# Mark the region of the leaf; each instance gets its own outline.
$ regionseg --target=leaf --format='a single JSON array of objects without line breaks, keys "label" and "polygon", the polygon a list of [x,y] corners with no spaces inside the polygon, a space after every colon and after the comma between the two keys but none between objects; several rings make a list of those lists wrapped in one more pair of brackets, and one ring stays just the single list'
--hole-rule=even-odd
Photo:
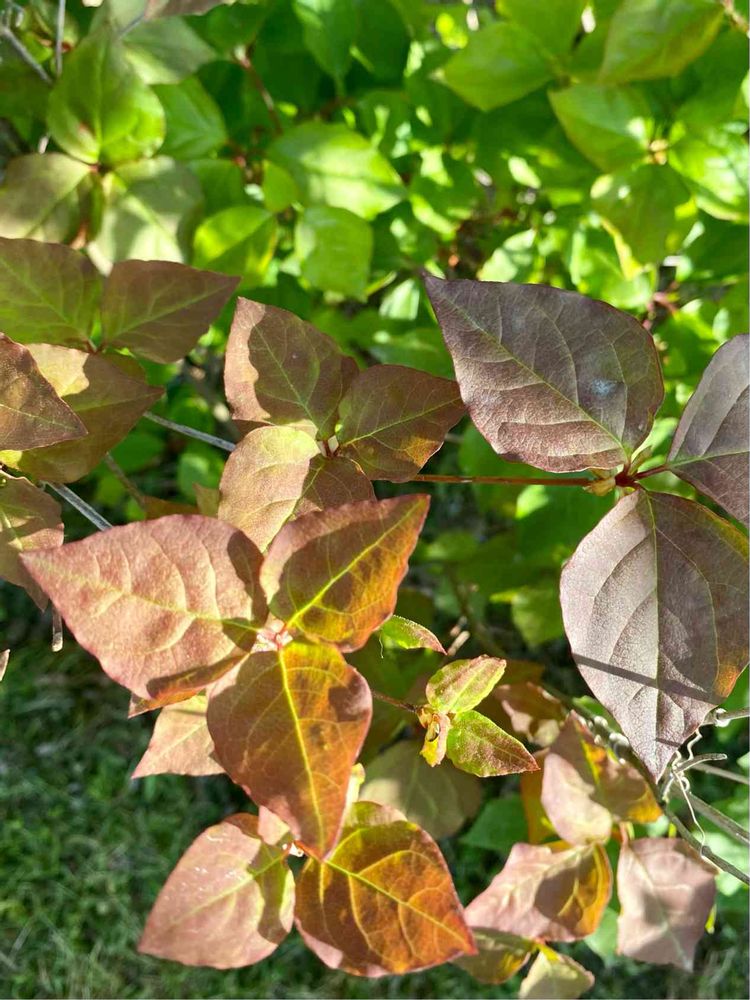
[{"label": "leaf", "polygon": [[523,809],[528,833],[527,841],[532,844],[539,844],[557,836],[551,824],[541,803],[541,795],[543,783],[543,772],[547,749],[545,748],[536,752],[533,756],[538,765],[538,770],[525,772],[521,774],[519,782],[520,794]]},{"label": "leaf", "polygon": [[341,84],[351,62],[350,49],[354,41],[357,28],[357,14],[353,0],[293,0],[293,9],[303,28],[305,47],[311,52],[319,66]]},{"label": "leaf", "polygon": [[337,458],[327,459],[322,456],[315,441],[306,433],[291,427],[277,427],[265,426],[252,430],[240,441],[225,465],[220,486],[219,516],[242,530],[261,550],[265,549],[286,522],[300,514],[337,506],[348,502],[373,498],[371,486],[362,472],[350,460]]},{"label": "leaf", "polygon": [[452,721],[448,732],[446,755],[461,770],[484,777],[536,770],[538,765],[532,756],[520,742],[505,732],[489,719],[475,711],[464,711]]},{"label": "leaf", "polygon": [[618,922],[618,953],[656,964],[671,964],[688,971],[692,971],[695,948],[702,935],[714,903],[716,892],[715,871],[702,861],[688,845],[679,839],[656,838],[635,840],[623,846],[618,864],[617,885],[621,906]]},{"label": "leaf", "polygon": [[142,81],[147,84],[176,84],[195,73],[204,65],[216,60],[216,52],[183,20],[145,21],[128,30],[124,37],[126,56]]},{"label": "leaf", "polygon": [[420,624],[409,620],[398,615],[393,615],[377,630],[380,638],[386,640],[386,644],[391,644],[398,648],[410,650],[417,649],[428,649],[445,655],[445,649],[435,635],[429,630]]},{"label": "leaf", "polygon": [[667,463],[670,470],[718,503],[747,525],[748,521],[748,404],[750,373],[748,358],[748,334],[733,338],[721,346],[712,358],[691,398],[688,402],[675,432]]},{"label": "leaf", "polygon": [[105,283],[102,305],[103,341],[112,347],[126,347],[138,356],[162,363],[178,361],[193,349],[198,339],[216,319],[236,287],[237,279],[188,267],[175,262],[129,260],[115,264]]},{"label": "leaf", "polygon": [[266,610],[256,583],[260,559],[257,549],[239,532],[220,521],[196,515],[176,515],[114,528],[53,550],[25,554],[23,564],[59,610],[81,646],[98,658],[107,675],[144,699],[176,691],[198,691],[226,671],[251,648]]},{"label": "leaf", "polygon": [[294,642],[276,650],[254,653],[211,689],[208,712],[208,727],[214,741],[216,757],[233,780],[247,788],[255,802],[267,807],[284,820],[309,852],[318,857],[326,856],[337,840],[343,819],[350,775],[369,727],[372,708],[370,692],[365,680],[331,646]]},{"label": "leaf", "polygon": [[190,698],[164,707],[158,715],[149,745],[132,774],[133,779],[151,775],[167,773],[198,776],[223,773],[223,768],[212,758],[213,744],[206,722],[207,700],[205,694],[197,694]]},{"label": "leaf", "polygon": [[531,93],[550,80],[552,73],[535,37],[517,24],[510,22],[498,22],[486,26],[471,35],[465,48],[452,56],[443,69],[444,82],[468,103],[484,111],[508,104]]},{"label": "leaf", "polygon": [[581,29],[581,17],[585,4],[585,0],[499,0],[498,10],[534,36],[543,47],[552,53],[562,54],[568,51]]},{"label": "leaf", "polygon": [[269,149],[268,156],[276,165],[286,169],[296,183],[303,205],[324,204],[346,209],[368,220],[390,208],[404,198],[404,188],[397,173],[386,159],[361,135],[343,125],[318,122],[308,122],[291,128],[276,140]]},{"label": "leaf", "polygon": [[145,16],[147,20],[163,17],[195,15],[202,14],[218,6],[232,2],[232,0],[146,0]]},{"label": "leaf", "polygon": [[522,983],[519,992],[519,1000],[577,1000],[594,985],[594,976],[568,955],[562,955],[549,948],[542,947]]},{"label": "leaf", "polygon": [[341,454],[354,459],[371,479],[387,479],[395,482],[408,481],[420,470],[430,456],[441,447],[447,433],[466,411],[455,382],[399,365],[377,365],[359,372],[343,398],[340,409],[341,426],[336,430]]},{"label": "leaf", "polygon": [[225,391],[235,420],[242,426],[250,422],[298,425],[325,440],[333,433],[338,405],[342,395],[356,372],[352,361],[344,357],[332,339],[286,310],[239,298],[227,345],[225,363]]},{"label": "leaf", "polygon": [[86,427],[71,409],[57,394],[54,388],[41,373],[31,351],[0,334],[0,448],[17,450],[40,447],[62,441],[86,437]]},{"label": "leaf", "polygon": [[461,280],[448,282],[427,275],[425,282],[453,360],[462,397],[476,426],[501,456],[555,472],[614,467],[625,461],[646,436],[664,393],[658,359],[650,336],[635,319],[608,306],[573,293],[542,285],[519,285]]},{"label": "leaf", "polygon": [[709,710],[724,701],[747,662],[747,541],[739,531],[698,504],[673,496],[640,490],[622,499],[580,545],[562,572],[560,595],[567,636],[580,671],[598,701],[611,712],[654,779],[658,779],[676,750],[701,724]]},{"label": "leaf", "polygon": [[698,132],[687,130],[683,123],[677,123],[670,136],[669,162],[671,167],[682,175],[693,192],[698,207],[715,218],[746,223],[748,218],[748,193],[745,179],[747,170],[747,145],[743,132],[727,128],[708,128]]},{"label": "leaf", "polygon": [[480,707],[483,713],[491,717],[502,727],[512,728],[515,734],[543,747],[552,744],[559,734],[561,725],[565,718],[566,712],[563,705],[541,687],[531,682],[520,682],[509,684],[498,684],[491,694],[488,702],[483,703]]},{"label": "leaf", "polygon": [[[513,793],[485,801],[479,816],[469,829],[460,839],[460,844],[474,848],[491,851],[495,854],[508,855],[514,844],[520,841],[527,841],[527,827],[521,798],[519,794]],[[539,772],[525,772],[530,775]]]},{"label": "leaf", "polygon": [[600,77],[607,82],[618,82],[676,76],[711,44],[724,18],[721,7],[710,0],[675,0],[665,5],[659,0],[624,0],[616,9],[610,22]]},{"label": "leaf", "polygon": [[138,77],[130,66],[121,43],[106,31],[97,31],[85,37],[65,59],[62,75],[53,88],[49,98],[48,125],[53,138],[66,153],[85,162],[115,164],[155,153],[164,138],[164,115],[157,97]]},{"label": "leaf", "polygon": [[264,843],[258,835],[258,818],[249,814],[237,813],[199,835],[182,857],[164,885],[149,916],[138,947],[139,952],[195,966],[210,966],[221,969],[241,967],[256,963],[271,954],[291,929],[294,905],[294,881],[281,848]]},{"label": "leaf", "polygon": [[645,824],[658,820],[661,811],[647,783],[632,765],[619,763],[602,747],[597,746],[587,729],[572,713],[546,755],[543,772],[541,802],[557,833],[567,842],[577,844],[598,841],[606,842],[610,836],[613,821]]},{"label": "leaf", "polygon": [[550,845],[515,844],[502,870],[484,891],[465,908],[469,925],[517,934],[525,937],[568,942],[585,937],[595,929],[611,895],[612,873],[606,853],[600,844],[572,847],[560,842]]},{"label": "leaf", "polygon": [[458,660],[443,666],[428,681],[425,692],[427,700],[433,708],[446,713],[461,713],[473,708],[489,695],[502,676],[506,666],[506,660],[485,656],[481,656],[471,660]]},{"label": "leaf", "polygon": [[52,548],[63,545],[63,528],[60,505],[51,497],[24,478],[15,479],[0,473],[0,578],[24,588],[41,609],[48,603],[44,594],[31,578],[18,558],[23,551]]},{"label": "leaf", "polygon": [[316,288],[364,301],[366,297],[373,249],[373,235],[371,226],[359,216],[343,208],[315,205],[306,209],[298,218],[295,230],[295,256],[299,260],[302,277]]},{"label": "leaf", "polygon": [[[361,802],[354,804],[339,842],[327,861],[308,860],[297,881],[296,924],[306,944],[327,965],[352,974],[371,977],[410,972],[440,964],[475,950],[471,933],[466,925],[446,864],[432,839],[415,825],[404,820],[394,811],[371,803]],[[376,917],[378,933],[374,934],[370,915]]]},{"label": "leaf", "polygon": [[477,955],[460,958],[455,963],[470,974],[477,981],[491,985],[499,985],[513,977],[526,963],[536,947],[536,943],[516,935],[472,926],[472,930],[478,951]]},{"label": "leaf", "polygon": [[481,787],[476,779],[451,767],[432,768],[421,758],[419,740],[400,740],[381,753],[367,764],[365,781],[360,792],[361,799],[395,808],[411,822],[422,828],[436,840],[454,835],[478,810],[481,803]]},{"label": "leaf", "polygon": [[29,154],[12,159],[7,164],[0,192],[0,233],[5,237],[65,242],[73,238],[79,230],[84,205],[91,188],[91,171],[89,166],[62,154],[49,152],[44,154]]},{"label": "leaf", "polygon": [[0,238],[0,327],[7,336],[21,343],[41,342],[46,343],[86,343],[101,292],[100,278],[87,257],[66,246],[46,244],[31,240]]},{"label": "leaf", "polygon": [[163,109],[165,117],[165,139],[159,150],[162,155],[171,156],[178,160],[188,160],[211,156],[227,143],[227,132],[221,110],[197,77],[189,77],[181,82],[156,86],[154,91]]},{"label": "leaf", "polygon": [[253,205],[238,205],[225,208],[205,219],[195,232],[193,263],[198,266],[240,276],[242,287],[252,287],[261,284],[273,254],[276,244],[277,226],[274,217],[264,209]]},{"label": "leaf", "polygon": [[339,645],[344,651],[357,649],[364,645],[371,633],[393,613],[398,586],[406,572],[408,558],[414,547],[427,512],[429,498],[423,495],[410,495],[387,500],[362,501],[303,516],[285,525],[270,546],[262,571],[262,581],[271,611],[291,629]]},{"label": "leaf", "polygon": [[115,360],[71,348],[34,343],[28,348],[42,374],[63,401],[68,404],[87,431],[85,437],[45,447],[24,448],[21,452],[0,452],[0,460],[38,479],[66,482],[77,480],[95,468],[107,452],[124,437],[142,415],[162,394],[162,390],[148,385],[139,366],[130,359]]}]

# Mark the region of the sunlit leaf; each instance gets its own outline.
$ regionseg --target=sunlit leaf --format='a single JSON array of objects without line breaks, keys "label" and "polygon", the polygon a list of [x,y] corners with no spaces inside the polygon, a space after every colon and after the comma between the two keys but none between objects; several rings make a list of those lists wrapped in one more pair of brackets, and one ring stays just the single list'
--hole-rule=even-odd
[{"label": "sunlit leaf", "polygon": [[392,615],[378,630],[378,635],[398,648],[407,649],[429,649],[439,653],[445,653],[445,649],[435,635],[429,630],[420,624],[397,615]]},{"label": "sunlit leaf", "polygon": [[273,651],[254,653],[211,689],[208,713],[209,730],[214,741],[216,756],[232,779],[248,789],[254,800],[270,809],[288,823],[297,838],[316,856],[324,856],[335,843],[342,823],[350,774],[368,729],[371,715],[371,696],[366,682],[333,647],[295,642]]},{"label": "sunlit leaf", "polygon": [[485,890],[470,903],[465,912],[470,925],[535,938],[558,941],[570,941],[587,936],[596,928],[611,894],[612,874],[607,855],[601,845],[571,847],[561,842],[550,845],[515,844],[505,866]]},{"label": "sunlit leaf", "polygon": [[515,734],[540,746],[549,746],[557,737],[566,714],[564,706],[555,698],[547,693],[541,686],[528,681],[508,684],[504,683],[497,685],[486,702],[479,706],[482,712],[492,718],[502,727],[512,729]]},{"label": "sunlit leaf", "polygon": [[28,238],[62,242],[72,239],[80,228],[84,207],[91,190],[91,167],[63,154],[48,152],[44,154],[34,153],[11,159],[6,167],[0,191],[0,235],[10,238]]},{"label": "sunlit leaf", "polygon": [[585,5],[585,0],[498,0],[497,7],[502,14],[508,17],[534,35],[545,49],[553,53],[564,53],[569,49],[581,27],[581,15]]},{"label": "sunlit leaf", "polygon": [[547,749],[538,750],[533,756],[538,766],[538,770],[525,772],[521,774],[519,782],[521,800],[528,833],[526,840],[532,844],[538,844],[554,839],[557,835],[549,820],[541,803],[541,795],[543,783],[543,772]]},{"label": "sunlit leaf", "polygon": [[720,347],[711,360],[684,411],[675,433],[668,459],[670,469],[721,505],[730,513],[748,524],[748,453],[749,449],[748,408],[750,370],[748,334],[734,338]]},{"label": "sunlit leaf", "polygon": [[347,209],[325,205],[315,205],[306,209],[298,218],[295,230],[295,256],[299,260],[302,277],[317,289],[364,301],[367,297],[367,292],[373,249],[373,232],[368,222]]},{"label": "sunlit leaf", "polygon": [[351,63],[350,49],[354,41],[357,27],[357,10],[353,0],[293,0],[293,9],[303,28],[305,44],[323,70],[338,81],[342,81]]},{"label": "sunlit leaf", "polygon": [[542,947],[519,988],[519,1000],[577,1000],[594,985],[594,976],[569,956],[560,954],[547,947]]},{"label": "sunlit leaf", "polygon": [[618,951],[627,956],[656,964],[671,964],[686,970],[692,970],[695,948],[703,933],[716,895],[715,871],[698,857],[691,847],[679,839],[658,838],[634,840],[622,848],[618,865],[617,886],[621,907],[618,923]]},{"label": "sunlit leaf", "polygon": [[452,720],[448,733],[446,755],[459,769],[484,777],[537,770],[537,764],[533,757],[519,741],[505,732],[489,719],[476,711],[465,711]]},{"label": "sunlit leaf", "polygon": [[151,19],[170,16],[182,16],[203,14],[213,8],[233,1],[231,0],[146,0],[145,11],[145,19]]},{"label": "sunlit leaf", "polygon": [[658,360],[651,338],[635,319],[610,307],[573,293],[542,285],[519,285],[463,280],[446,282],[428,275],[425,282],[453,360],[462,396],[474,423],[500,455],[552,471],[572,471],[591,467],[608,468],[622,463],[645,438],[664,392]]},{"label": "sunlit leaf", "polygon": [[243,287],[252,287],[261,284],[271,260],[276,243],[277,227],[275,218],[264,209],[256,205],[242,204],[225,208],[207,217],[197,228],[194,239],[193,263],[197,266],[232,275],[240,275]]},{"label": "sunlit leaf", "polygon": [[290,628],[336,644],[346,651],[362,647],[373,631],[394,612],[397,588],[407,570],[407,563],[426,515],[429,499],[422,495],[410,495],[382,501],[362,501],[304,516],[286,524],[271,544],[262,572],[262,580],[271,611]]},{"label": "sunlit leaf", "polygon": [[377,365],[360,372],[352,383],[342,401],[340,409],[341,427],[336,431],[342,454],[354,459],[371,479],[386,479],[397,482],[411,479],[422,467],[430,456],[441,447],[448,431],[461,417],[465,411],[455,382],[397,365]]},{"label": "sunlit leaf", "polygon": [[24,588],[42,609],[47,603],[43,592],[32,579],[18,558],[22,552],[38,549],[51,549],[63,544],[63,528],[60,506],[56,500],[24,478],[12,478],[0,472],[0,578]]},{"label": "sunlit leaf", "polygon": [[196,73],[202,66],[216,59],[216,52],[183,20],[168,21],[145,21],[129,29],[124,37],[126,56],[145,84],[175,84]]},{"label": "sunlit leaf", "polygon": [[674,753],[702,722],[709,710],[724,701],[748,660],[747,615],[748,598],[747,539],[735,528],[696,503],[678,497],[639,490],[621,500],[580,545],[563,571],[560,596],[567,635],[580,671],[597,699],[609,710],[654,778],[658,778]]},{"label": "sunlit leaf", "polygon": [[497,985],[505,982],[517,973],[526,963],[536,947],[536,943],[517,935],[480,927],[471,927],[478,951],[477,955],[460,958],[455,963],[469,973],[473,978],[482,983]]},{"label": "sunlit leaf", "polygon": [[294,906],[294,881],[281,848],[267,844],[258,836],[258,818],[247,814],[236,814],[201,833],[181,858],[162,889],[150,914],[138,947],[140,952],[195,966],[210,966],[221,969],[241,967],[258,962],[273,952],[291,929]]},{"label": "sunlit leaf", "polygon": [[198,694],[186,700],[164,707],[157,717],[149,745],[132,774],[131,778],[140,778],[149,775],[167,773],[191,775],[206,775],[222,773],[224,769],[212,758],[213,744],[206,722],[207,701],[205,694]]},{"label": "sunlit leaf", "polygon": [[355,803],[336,848],[325,862],[310,859],[297,880],[296,923],[306,943],[325,964],[352,974],[374,977],[408,972],[437,965],[476,950],[447,868],[433,840],[417,826],[402,819],[396,811],[371,803]]},{"label": "sunlit leaf", "polygon": [[214,155],[227,141],[226,126],[220,109],[197,77],[190,77],[180,82],[156,86],[154,90],[164,110],[166,134],[160,149],[160,154],[174,157],[178,160],[191,160]]},{"label": "sunlit leaf", "polygon": [[446,713],[461,713],[473,708],[486,698],[501,678],[507,661],[487,656],[481,656],[471,660],[460,660],[452,662],[439,669],[428,681],[425,692],[426,697],[431,706]]},{"label": "sunlit leaf", "polygon": [[254,642],[257,625],[265,618],[264,600],[256,591],[260,553],[242,533],[220,521],[196,515],[174,515],[166,518],[117,527],[56,549],[24,555],[24,565],[60,611],[79,643],[99,659],[106,673],[134,693],[146,698],[176,690],[199,690],[242,657]]}]

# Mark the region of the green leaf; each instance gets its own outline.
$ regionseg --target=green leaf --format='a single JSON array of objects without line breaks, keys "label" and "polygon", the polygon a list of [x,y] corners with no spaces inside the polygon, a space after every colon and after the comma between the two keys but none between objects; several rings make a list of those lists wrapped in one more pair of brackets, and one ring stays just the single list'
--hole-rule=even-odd
[{"label": "green leaf", "polygon": [[141,23],[127,33],[124,38],[126,56],[141,80],[146,84],[176,84],[195,73],[204,65],[216,59],[218,54],[182,19],[172,19],[168,21],[153,21]]},{"label": "green leaf", "polygon": [[241,287],[253,287],[261,284],[273,254],[276,243],[277,226],[275,218],[262,207],[250,205],[240,205],[227,208],[205,219],[195,231],[193,261],[195,266],[241,276]]},{"label": "green leaf", "polygon": [[427,700],[432,707],[441,712],[457,714],[465,712],[473,708],[489,695],[502,676],[507,661],[486,656],[481,656],[471,660],[458,660],[443,666],[428,680],[425,692]]},{"label": "green leaf", "polygon": [[489,25],[472,34],[465,48],[453,56],[443,68],[444,82],[470,104],[484,111],[508,104],[532,92],[547,82],[552,74],[534,36],[515,23],[501,22]]},{"label": "green leaf", "polygon": [[391,644],[398,648],[411,650],[416,649],[429,649],[444,655],[445,651],[439,640],[426,628],[418,623],[409,620],[398,615],[393,615],[377,630],[380,638],[386,640],[386,645]]},{"label": "green leaf", "polygon": [[498,0],[497,6],[499,11],[535,37],[543,48],[554,54],[563,54],[567,52],[581,29],[581,16],[587,0]]},{"label": "green leaf", "polygon": [[365,300],[373,247],[373,237],[370,225],[360,217],[345,209],[320,205],[307,208],[298,219],[295,231],[295,256],[299,259],[302,276],[316,288],[361,300]]},{"label": "green leaf", "polygon": [[101,281],[96,270],[84,255],[66,246],[28,240],[0,238],[0,327],[8,337],[22,343],[42,342],[56,344],[73,343],[87,343],[101,293]]},{"label": "green leaf", "polygon": [[716,218],[745,223],[748,217],[748,196],[746,178],[748,163],[748,150],[744,131],[718,127],[709,128],[697,133],[678,122],[673,129],[669,154],[669,164],[684,177],[694,194],[699,207]]},{"label": "green leaf", "polygon": [[562,636],[564,632],[556,579],[545,578],[538,575],[538,582],[520,587],[513,595],[511,601],[511,611],[513,623],[529,647],[536,648],[544,643]]},{"label": "green leaf", "polygon": [[53,138],[68,154],[85,161],[115,164],[153,154],[164,139],[164,115],[160,104],[154,93],[140,81],[128,62],[122,44],[104,31],[88,35],[66,59],[62,75],[49,96],[48,125]]},{"label": "green leaf", "polygon": [[304,42],[320,67],[340,84],[346,74],[351,62],[350,50],[354,40],[357,28],[357,19],[354,0],[293,0],[293,9],[303,28]]},{"label": "green leaf", "polygon": [[452,238],[462,221],[469,218],[475,209],[480,196],[480,191],[471,168],[466,162],[454,158],[439,150],[429,149],[421,153],[421,164],[409,186],[409,199],[416,217],[419,221],[437,232],[445,239]]},{"label": "green leaf", "polygon": [[64,242],[73,238],[79,229],[92,187],[92,174],[88,166],[62,154],[47,153],[26,155],[13,159],[7,164],[0,192],[0,236],[11,238],[28,238],[58,242]]},{"label": "green leaf", "polygon": [[503,855],[508,855],[515,843],[527,841],[527,827],[521,799],[517,793],[492,799],[486,802],[474,823],[461,838],[461,843],[469,846],[486,850]]},{"label": "green leaf", "polygon": [[461,770],[484,777],[538,770],[538,765],[534,758],[518,740],[506,733],[492,721],[476,711],[465,711],[452,720],[447,737],[446,756]]},{"label": "green leaf", "polygon": [[221,111],[197,78],[191,77],[178,84],[154,87],[154,90],[164,110],[166,134],[159,153],[181,160],[195,159],[211,155],[228,141]]},{"label": "green leaf", "polygon": [[384,157],[359,134],[342,125],[317,122],[308,122],[291,129],[275,141],[269,150],[268,158],[287,170],[296,184],[304,204],[324,204],[346,209],[366,219],[372,219],[404,198],[404,190],[397,173]]},{"label": "green leaf", "polygon": [[603,63],[600,74],[603,82],[618,82],[676,76],[711,44],[722,22],[724,14],[721,5],[711,0],[630,0],[624,0],[617,8],[609,25]]}]

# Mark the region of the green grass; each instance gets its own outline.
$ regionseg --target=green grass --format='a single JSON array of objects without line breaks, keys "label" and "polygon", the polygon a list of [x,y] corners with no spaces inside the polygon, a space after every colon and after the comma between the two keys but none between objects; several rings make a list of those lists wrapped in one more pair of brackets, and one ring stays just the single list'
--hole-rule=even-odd
[{"label": "green grass", "polygon": [[[149,739],[150,718],[126,719],[127,693],[108,680],[88,657],[74,650],[54,655],[36,641],[13,653],[0,693],[0,741],[3,747],[0,810],[5,819],[0,831],[0,860],[3,890],[0,902],[0,996],[35,997],[516,997],[519,977],[502,987],[484,987],[451,966],[408,977],[367,981],[328,970],[306,949],[294,933],[271,958],[257,966],[230,972],[188,968],[137,955],[136,943],[148,910],[172,866],[197,833],[233,810],[247,807],[241,792],[222,777],[198,779],[162,775],[131,783],[129,775]],[[747,997],[744,895],[718,914],[716,934],[702,943],[694,975],[617,958],[607,966],[583,944],[576,945],[571,952],[598,976],[593,997]],[[464,902],[477,892],[502,862],[495,854],[452,844],[445,848]]]}]

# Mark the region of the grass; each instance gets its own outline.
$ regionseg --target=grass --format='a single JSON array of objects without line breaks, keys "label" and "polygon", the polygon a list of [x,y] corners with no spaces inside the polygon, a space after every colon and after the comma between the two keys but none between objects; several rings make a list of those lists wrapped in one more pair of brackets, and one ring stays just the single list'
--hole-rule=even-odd
[{"label": "grass", "polygon": [[[129,775],[149,739],[149,717],[126,720],[127,693],[109,681],[86,655],[74,649],[53,656],[43,644],[34,641],[14,653],[0,691],[0,742],[3,748],[0,810],[6,819],[0,830],[0,860],[4,890],[0,905],[0,995],[13,998],[164,997],[516,997],[519,977],[502,987],[481,986],[451,965],[408,977],[368,981],[330,971],[308,952],[294,933],[270,959],[254,967],[228,972],[189,968],[137,955],[136,945],[145,917],[171,867],[199,831],[234,810],[248,807],[241,791],[222,777],[195,779],[161,775],[131,783]],[[747,996],[746,898],[742,894],[719,910],[715,935],[702,943],[694,975],[617,958],[604,962],[582,942],[571,953],[598,976],[592,997],[678,997],[733,998]],[[488,852],[451,843],[445,848],[464,902],[483,887],[502,859]]]}]

